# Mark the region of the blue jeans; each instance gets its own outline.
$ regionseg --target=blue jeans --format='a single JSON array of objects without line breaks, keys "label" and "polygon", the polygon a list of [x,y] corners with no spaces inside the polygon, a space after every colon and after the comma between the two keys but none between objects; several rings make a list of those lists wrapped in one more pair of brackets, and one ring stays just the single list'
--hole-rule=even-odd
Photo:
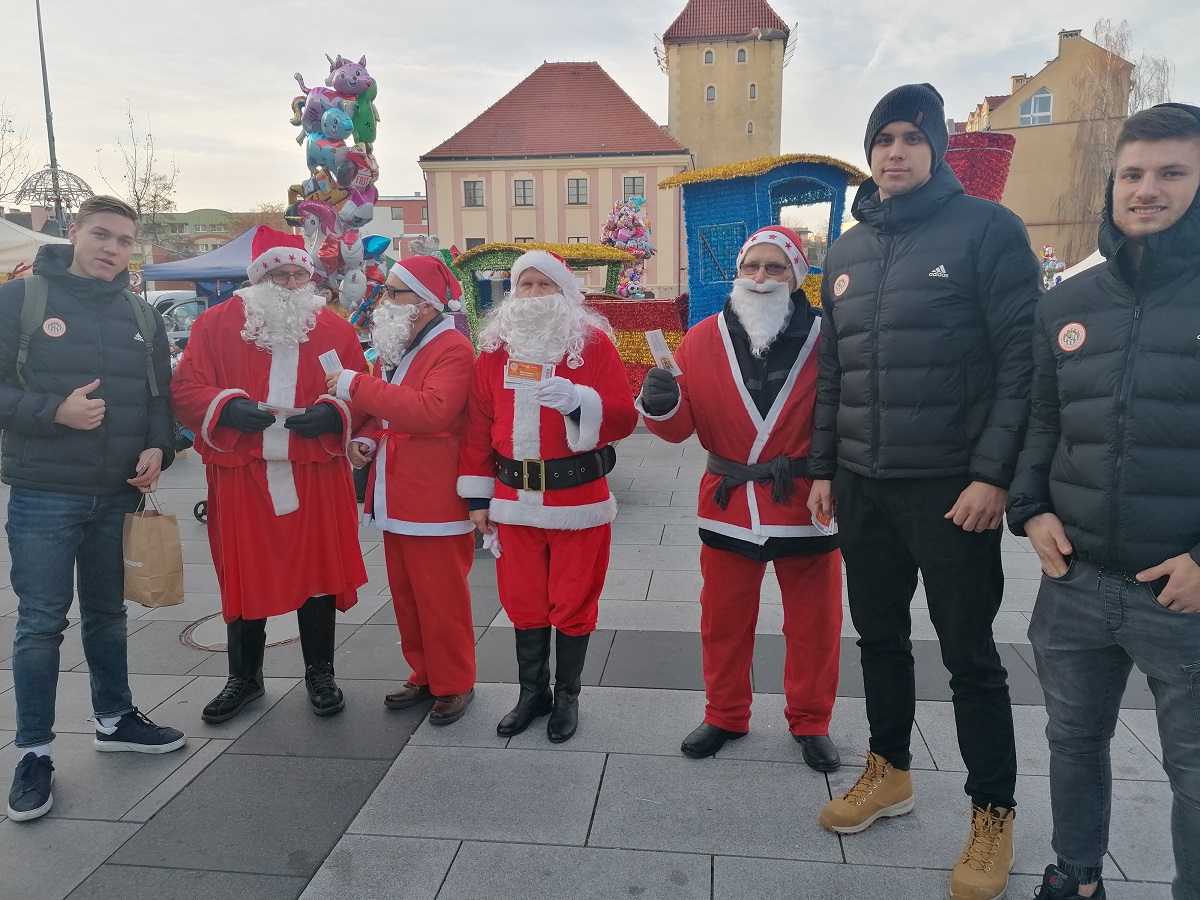
[{"label": "blue jeans", "polygon": [[1047,733],[1051,753],[1050,782],[1053,816],[1053,845],[1060,867],[1084,884],[1098,879],[1108,844],[1111,795],[1110,741],[1117,725],[1120,702],[1133,665],[1146,674],[1155,702],[1165,768],[1173,791],[1171,823],[1176,873],[1173,889],[1174,900],[1200,900],[1200,613],[1180,613],[1159,605],[1151,586],[1134,581],[1129,575],[1074,558],[1066,575],[1058,580],[1043,576],[1029,631],[1049,718]]},{"label": "blue jeans", "polygon": [[19,748],[52,742],[60,647],[73,597],[73,582],[77,576],[83,648],[89,668],[93,711],[98,716],[118,716],[134,709],[128,681],[126,612],[123,595],[122,529],[125,515],[135,510],[141,498],[136,492],[94,497],[85,495],[13,488],[10,496],[6,529],[10,546],[12,587],[19,600],[12,659],[17,725],[15,744]]}]

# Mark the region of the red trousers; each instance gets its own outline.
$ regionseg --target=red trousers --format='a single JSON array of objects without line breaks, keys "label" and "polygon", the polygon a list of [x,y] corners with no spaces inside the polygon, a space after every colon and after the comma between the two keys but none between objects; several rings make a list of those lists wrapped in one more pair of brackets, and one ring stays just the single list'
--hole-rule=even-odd
[{"label": "red trousers", "polygon": [[474,686],[476,678],[475,643],[468,575],[474,555],[473,533],[445,536],[412,536],[385,532],[383,538],[386,566],[404,657],[413,671],[407,681],[417,685],[428,685],[434,696],[449,696],[466,692]]},{"label": "red trousers", "polygon": [[[785,715],[793,735],[827,735],[838,684],[842,616],[840,552],[834,551],[823,555],[782,558],[773,562],[781,589],[785,640],[784,689],[786,700]],[[704,721],[728,730],[743,732],[748,730],[752,700],[751,667],[761,588],[767,563],[753,561],[735,553],[702,546],[700,558],[703,585],[701,591],[701,630],[707,703]]]},{"label": "red trousers", "polygon": [[598,608],[608,566],[612,527],[607,524],[579,530],[560,530],[498,523],[502,552],[497,562],[499,597],[504,610],[517,629],[531,629],[552,626],[568,636],[580,636],[595,631]]}]

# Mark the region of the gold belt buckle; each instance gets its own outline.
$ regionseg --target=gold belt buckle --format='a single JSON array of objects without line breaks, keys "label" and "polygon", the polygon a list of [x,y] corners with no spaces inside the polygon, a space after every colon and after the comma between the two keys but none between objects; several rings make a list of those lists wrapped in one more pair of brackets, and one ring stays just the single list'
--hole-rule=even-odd
[{"label": "gold belt buckle", "polygon": [[[526,491],[541,493],[545,492],[545,472],[544,461],[540,459],[523,459],[521,465],[522,489]],[[534,487],[530,487],[530,468],[531,464],[538,466],[534,473],[538,486]]]}]

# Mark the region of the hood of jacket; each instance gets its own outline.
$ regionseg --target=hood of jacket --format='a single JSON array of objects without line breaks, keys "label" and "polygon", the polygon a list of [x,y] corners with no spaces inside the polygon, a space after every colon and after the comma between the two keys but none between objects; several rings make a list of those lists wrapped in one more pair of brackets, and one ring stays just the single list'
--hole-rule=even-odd
[{"label": "hood of jacket", "polygon": [[851,211],[856,220],[868,224],[883,233],[897,233],[920,223],[936,213],[954,196],[965,193],[964,188],[948,163],[943,161],[933,173],[929,181],[910,192],[883,200],[879,200],[879,188],[873,180],[869,179],[860,186],[853,201]]}]

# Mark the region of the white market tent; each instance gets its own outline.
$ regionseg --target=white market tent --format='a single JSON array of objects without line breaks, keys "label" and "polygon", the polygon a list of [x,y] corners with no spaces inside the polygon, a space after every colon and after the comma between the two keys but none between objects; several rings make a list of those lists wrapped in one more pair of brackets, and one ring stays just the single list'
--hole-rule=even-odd
[{"label": "white market tent", "polygon": [[1055,276],[1054,283],[1057,284],[1078,274],[1083,271],[1105,262],[1105,258],[1098,249],[1089,256],[1080,262],[1072,266]]},{"label": "white market tent", "polygon": [[30,230],[0,217],[0,274],[9,275],[20,265],[31,265],[39,248],[46,244],[68,244],[68,239],[55,237]]}]

